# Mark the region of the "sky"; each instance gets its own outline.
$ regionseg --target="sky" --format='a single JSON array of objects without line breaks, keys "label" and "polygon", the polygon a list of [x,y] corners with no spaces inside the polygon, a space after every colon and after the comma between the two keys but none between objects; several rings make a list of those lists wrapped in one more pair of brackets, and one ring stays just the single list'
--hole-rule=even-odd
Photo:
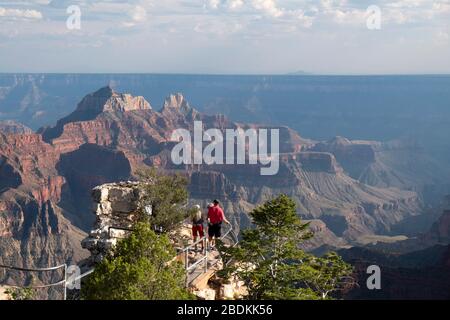
[{"label": "sky", "polygon": [[0,0],[0,72],[141,73],[248,74],[284,74],[302,71],[317,74],[450,74],[450,0],[261,0],[9,0]]}]

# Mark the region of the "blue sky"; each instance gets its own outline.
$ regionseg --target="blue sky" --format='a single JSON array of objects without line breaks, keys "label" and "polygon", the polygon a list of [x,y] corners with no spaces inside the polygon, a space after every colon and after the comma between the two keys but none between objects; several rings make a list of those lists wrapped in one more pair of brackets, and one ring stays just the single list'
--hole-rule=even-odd
[{"label": "blue sky", "polygon": [[[257,74],[283,74],[301,70],[321,74],[393,74],[450,73],[450,0],[358,0],[129,0],[0,0],[0,72],[121,72]],[[66,27],[67,9],[71,5],[78,5],[81,11],[81,30],[70,30]],[[366,23],[369,16],[367,9],[372,4],[381,9],[381,30],[369,30]]]}]

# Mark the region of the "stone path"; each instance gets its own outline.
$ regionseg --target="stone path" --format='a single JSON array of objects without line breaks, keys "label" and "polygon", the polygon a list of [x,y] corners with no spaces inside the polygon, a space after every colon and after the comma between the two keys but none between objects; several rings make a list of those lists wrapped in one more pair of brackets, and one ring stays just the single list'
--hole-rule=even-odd
[{"label": "stone path", "polygon": [[[205,261],[198,263],[198,265],[191,270],[187,271],[187,286],[200,290],[207,286],[208,281],[217,271],[222,269],[222,260],[219,253],[216,249],[213,249],[208,252],[207,260],[208,264],[205,272]],[[221,239],[225,246],[234,246],[237,242],[237,237],[235,237],[231,227],[224,235]],[[189,252],[188,258],[189,262],[189,266],[191,266],[203,258],[204,260],[204,252],[195,252],[191,251],[193,252]],[[180,260],[185,264],[185,257],[183,252]]]},{"label": "stone path", "polygon": [[[208,253],[208,267],[205,273],[204,262],[200,263],[196,268],[187,274],[187,282],[190,287],[195,287],[198,289],[202,289],[198,286],[203,287],[203,282],[206,280],[205,286],[209,279],[214,275],[214,273],[221,269],[221,264],[222,264],[220,256],[217,250],[213,250]],[[203,255],[195,254],[191,263],[195,263],[199,259],[203,257]]]}]

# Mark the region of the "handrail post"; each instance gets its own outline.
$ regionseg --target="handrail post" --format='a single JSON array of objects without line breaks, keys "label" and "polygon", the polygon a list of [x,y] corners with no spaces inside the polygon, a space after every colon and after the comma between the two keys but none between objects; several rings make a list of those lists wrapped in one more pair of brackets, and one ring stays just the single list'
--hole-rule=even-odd
[{"label": "handrail post", "polygon": [[64,300],[67,300],[67,265],[65,262],[64,267]]},{"label": "handrail post", "polygon": [[188,266],[189,262],[188,257],[189,251],[189,247],[187,247],[185,253],[184,252],[185,256],[185,270],[186,278],[185,283],[187,289],[188,287],[188,274],[189,264]]},{"label": "handrail post", "polygon": [[208,268],[208,251],[207,244],[208,246],[207,239],[208,238],[204,237],[204,254],[205,258],[203,259],[205,259],[204,266],[204,273],[206,273]]}]

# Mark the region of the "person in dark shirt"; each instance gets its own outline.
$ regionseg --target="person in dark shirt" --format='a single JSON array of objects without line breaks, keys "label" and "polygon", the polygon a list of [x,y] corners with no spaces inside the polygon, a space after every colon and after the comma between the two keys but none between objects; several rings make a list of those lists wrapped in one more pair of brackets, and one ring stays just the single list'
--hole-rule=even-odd
[{"label": "person in dark shirt", "polygon": [[225,217],[223,210],[220,206],[219,200],[214,200],[213,205],[209,207],[208,212],[208,234],[210,246],[213,247],[215,246],[215,240],[221,237],[221,232],[222,222],[229,224],[230,223]]}]

